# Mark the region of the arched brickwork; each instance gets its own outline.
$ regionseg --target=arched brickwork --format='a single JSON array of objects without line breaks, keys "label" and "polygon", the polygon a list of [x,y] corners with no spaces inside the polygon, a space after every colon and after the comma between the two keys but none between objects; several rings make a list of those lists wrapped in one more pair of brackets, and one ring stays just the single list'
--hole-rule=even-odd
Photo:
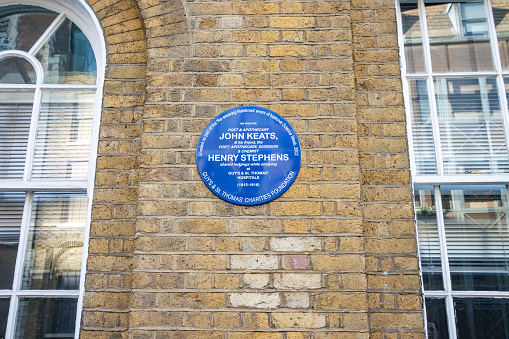
[{"label": "arched brickwork", "polygon": [[126,337],[129,324],[129,306],[132,276],[133,245],[135,230],[136,208],[138,192],[140,145],[146,86],[147,50],[145,28],[136,0],[114,0],[104,1],[90,0],[89,4],[96,14],[104,33],[106,44],[106,66],[102,112],[101,120],[89,249],[83,311],[81,325],[81,338],[93,338]]}]

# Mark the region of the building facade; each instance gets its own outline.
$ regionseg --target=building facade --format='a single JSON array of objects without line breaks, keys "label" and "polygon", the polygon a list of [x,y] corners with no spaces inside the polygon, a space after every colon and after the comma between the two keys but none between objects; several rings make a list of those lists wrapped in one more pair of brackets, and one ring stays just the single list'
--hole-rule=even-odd
[{"label": "building facade", "polygon": [[[508,51],[504,31],[509,1],[451,3],[381,0],[282,1],[148,0],[0,0],[0,299],[0,338],[144,338],[405,339],[428,338],[501,338],[509,333],[506,254],[507,224],[508,118],[505,82]],[[204,185],[196,168],[195,152],[199,136],[213,117],[235,106],[263,106],[283,116],[296,130],[303,150],[299,177],[284,195],[264,205],[236,206],[218,198]]]}]

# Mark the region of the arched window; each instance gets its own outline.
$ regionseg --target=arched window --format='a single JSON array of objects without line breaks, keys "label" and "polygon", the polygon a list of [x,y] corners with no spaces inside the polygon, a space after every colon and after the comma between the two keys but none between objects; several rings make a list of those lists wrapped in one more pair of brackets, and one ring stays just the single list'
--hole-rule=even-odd
[{"label": "arched window", "polygon": [[21,338],[44,337],[77,338],[83,295],[85,261],[95,161],[99,111],[104,64],[104,46],[96,21],[87,8],[78,1],[46,1],[21,3],[0,0],[0,338]]}]

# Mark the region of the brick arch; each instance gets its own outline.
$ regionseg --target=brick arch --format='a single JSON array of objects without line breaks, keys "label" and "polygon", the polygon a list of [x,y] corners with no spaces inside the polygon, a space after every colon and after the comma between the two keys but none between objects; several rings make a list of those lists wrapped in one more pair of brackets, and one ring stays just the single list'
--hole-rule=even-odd
[{"label": "brick arch", "polygon": [[138,192],[140,145],[146,86],[147,54],[147,43],[143,18],[136,0],[108,1],[86,0],[96,15],[103,31],[106,45],[106,65],[97,160],[89,249],[80,338],[126,338],[129,325],[129,305],[132,275],[133,245],[135,230],[135,215]]},{"label": "brick arch", "polygon": [[138,4],[145,23],[147,37],[150,41],[147,47],[149,58],[182,58],[191,56],[190,39],[190,31],[187,13],[186,9],[185,0],[156,1],[150,0],[138,0]]}]

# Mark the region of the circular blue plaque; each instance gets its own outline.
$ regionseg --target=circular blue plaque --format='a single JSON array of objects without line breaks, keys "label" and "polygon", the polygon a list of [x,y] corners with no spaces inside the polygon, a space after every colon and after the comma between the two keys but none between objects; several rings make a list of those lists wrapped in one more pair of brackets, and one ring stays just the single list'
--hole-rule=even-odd
[{"label": "circular blue plaque", "polygon": [[296,178],[300,168],[301,158],[301,147],[296,133],[287,121],[278,114],[268,109],[255,106],[245,106],[229,109],[212,120],[202,133],[199,139],[196,152],[196,158],[198,170],[203,181],[212,192],[220,198],[231,203],[241,205],[259,205],[275,199],[283,194],[292,184]]}]

